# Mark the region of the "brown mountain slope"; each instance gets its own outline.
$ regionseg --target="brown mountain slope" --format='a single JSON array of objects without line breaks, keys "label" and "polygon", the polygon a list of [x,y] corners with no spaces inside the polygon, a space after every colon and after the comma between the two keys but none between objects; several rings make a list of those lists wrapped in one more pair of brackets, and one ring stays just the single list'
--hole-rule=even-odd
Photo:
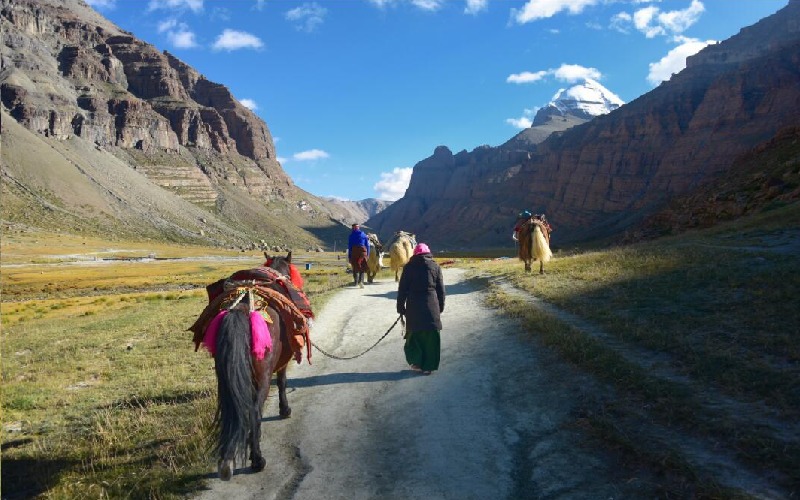
[{"label": "brown mountain slope", "polygon": [[635,241],[684,232],[690,229],[711,227],[719,223],[766,211],[800,201],[800,127],[790,127],[779,132],[775,138],[760,145],[737,158],[730,170],[724,174],[709,180],[699,188],[685,196],[672,200],[666,208],[647,218],[640,225],[626,232],[626,241]]},{"label": "brown mountain slope", "polygon": [[704,180],[727,173],[736,158],[762,142],[773,138],[781,129],[800,124],[800,35],[797,25],[800,14],[800,0],[791,0],[784,9],[721,43],[708,47],[687,61],[687,68],[654,90],[608,114],[553,135],[536,146],[526,149],[483,148],[454,155],[444,146],[416,165],[406,195],[368,222],[384,236],[400,228],[417,233],[421,239],[443,249],[502,247],[514,248],[510,236],[516,213],[523,209],[546,214],[554,227],[553,242],[556,246],[619,234],[663,207],[671,199],[696,189]]},{"label": "brown mountain slope", "polygon": [[[348,211],[295,187],[276,159],[275,149],[268,125],[239,103],[224,86],[206,80],[202,75],[166,52],[162,53],[105,20],[80,0],[0,0],[0,21],[3,34],[0,77],[3,113],[3,221],[37,227],[53,219],[54,210],[64,217],[46,224],[75,230],[230,245],[241,245],[264,239],[284,246],[321,244],[327,231],[345,230],[339,221],[348,221]],[[29,133],[12,126],[17,122]]]}]

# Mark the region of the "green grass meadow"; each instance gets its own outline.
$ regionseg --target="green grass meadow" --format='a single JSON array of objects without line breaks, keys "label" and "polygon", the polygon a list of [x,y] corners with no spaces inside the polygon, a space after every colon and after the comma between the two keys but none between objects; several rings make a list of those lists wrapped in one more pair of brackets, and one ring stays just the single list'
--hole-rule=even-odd
[{"label": "green grass meadow", "polygon": [[[800,492],[800,441],[794,431],[800,418],[800,221],[797,207],[788,207],[749,221],[631,246],[589,251],[558,248],[544,275],[524,272],[521,261],[493,256],[446,257],[487,284],[489,305],[519,321],[524,333],[612,390],[615,397],[597,396],[582,402],[573,422],[601,446],[661,476],[664,498],[747,498],[718,484],[712,472],[696,467],[679,448],[655,436],[652,429],[713,442],[752,469],[773,477],[784,491]],[[79,243],[59,239],[60,251],[42,237],[4,240],[0,318],[2,329],[3,498],[182,498],[201,488],[215,464],[204,437],[214,413],[215,383],[212,361],[206,352],[195,352],[189,327],[207,302],[204,286],[235,271],[261,263],[260,254],[235,260],[183,260],[152,262],[116,262],[111,265],[73,265],[69,246],[101,249],[103,242]],[[491,283],[498,278],[591,324],[618,344],[663,356],[661,367],[677,375],[669,380],[632,362],[607,343]],[[313,307],[318,310],[330,295],[350,283],[341,254],[295,254],[302,271]],[[144,249],[138,251],[180,257],[216,252],[209,249],[179,247]],[[705,396],[712,392],[737,404],[731,407],[711,406]],[[387,269],[378,279],[394,278]]]}]

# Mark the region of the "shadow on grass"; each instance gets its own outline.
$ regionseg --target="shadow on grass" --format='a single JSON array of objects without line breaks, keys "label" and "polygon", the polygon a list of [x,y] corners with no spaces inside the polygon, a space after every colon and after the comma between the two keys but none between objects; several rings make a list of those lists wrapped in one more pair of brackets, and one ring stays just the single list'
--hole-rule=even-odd
[{"label": "shadow on grass", "polygon": [[153,396],[140,397],[134,396],[130,398],[116,401],[104,406],[99,409],[108,409],[124,407],[127,408],[145,408],[160,405],[171,405],[184,404],[209,397],[210,392],[205,390],[199,390],[195,391],[191,391]]},{"label": "shadow on grass", "polygon": [[2,500],[15,500],[35,498],[39,497],[58,484],[59,478],[63,472],[74,468],[79,465],[79,461],[56,458],[52,459],[30,458],[8,458],[4,456],[2,462],[2,472],[0,476],[2,483]]}]

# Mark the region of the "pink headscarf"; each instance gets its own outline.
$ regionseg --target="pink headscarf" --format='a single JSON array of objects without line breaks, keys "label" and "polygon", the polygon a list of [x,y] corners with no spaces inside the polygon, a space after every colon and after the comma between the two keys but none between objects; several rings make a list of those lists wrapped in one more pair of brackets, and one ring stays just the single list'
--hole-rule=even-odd
[{"label": "pink headscarf", "polygon": [[424,243],[418,243],[414,249],[413,251],[413,255],[417,255],[425,253],[431,253],[429,247]]}]

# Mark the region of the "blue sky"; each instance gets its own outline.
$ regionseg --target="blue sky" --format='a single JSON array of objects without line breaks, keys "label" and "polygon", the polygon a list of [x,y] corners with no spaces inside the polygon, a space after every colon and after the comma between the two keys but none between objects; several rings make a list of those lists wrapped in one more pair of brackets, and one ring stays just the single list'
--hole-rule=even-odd
[{"label": "blue sky", "polygon": [[261,117],[270,128],[282,166],[298,186],[314,195],[356,200],[368,198],[397,199],[403,195],[415,163],[431,155],[436,146],[446,145],[454,152],[503,143],[527,126],[538,108],[548,103],[557,91],[592,77],[628,103],[684,67],[686,57],[710,43],[721,41],[785,6],[789,0],[176,0],[87,0],[97,11],[126,31],[189,64],[210,80],[227,86],[235,97]]}]

